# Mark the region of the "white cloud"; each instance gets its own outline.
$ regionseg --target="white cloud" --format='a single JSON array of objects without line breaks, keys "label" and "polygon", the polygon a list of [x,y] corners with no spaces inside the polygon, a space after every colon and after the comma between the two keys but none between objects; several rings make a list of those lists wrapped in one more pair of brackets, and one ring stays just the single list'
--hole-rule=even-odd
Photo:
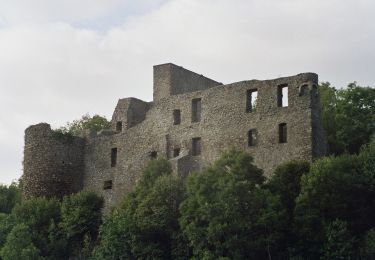
[{"label": "white cloud", "polygon": [[[139,2],[113,0],[57,1],[37,0],[31,6],[30,1],[0,1],[0,49],[0,156],[0,170],[0,182],[7,182],[21,174],[23,131],[28,125],[44,121],[50,122],[54,126],[59,126],[88,112],[110,116],[119,97],[134,96],[148,100],[152,98],[152,65],[167,62],[173,62],[226,83],[246,79],[257,78],[262,79],[313,71],[320,74],[321,79],[331,81],[339,86],[355,80],[364,85],[373,85],[375,78],[373,71],[375,60],[375,2],[368,0],[250,0],[175,0],[167,2],[147,0]],[[119,7],[146,13],[139,15],[134,11],[121,26],[110,26],[108,30],[98,32],[95,28],[82,29],[74,24],[87,20],[98,22],[101,18],[117,12]]]},{"label": "white cloud", "polygon": [[48,0],[11,0],[0,0],[0,20],[9,25],[15,24],[36,23],[61,22],[76,23],[87,21],[93,21],[96,19],[113,15],[117,15],[121,12],[123,16],[133,13],[141,13],[153,9],[168,0],[139,0],[135,1],[129,0]]},{"label": "white cloud", "polygon": [[120,5],[121,1],[119,0],[63,0],[65,1],[57,0],[35,0],[31,1],[27,0],[14,0],[10,1],[6,0],[1,0],[0,3],[1,8],[0,12],[0,16],[9,23],[39,22],[58,21],[73,21],[91,19],[103,15]]}]

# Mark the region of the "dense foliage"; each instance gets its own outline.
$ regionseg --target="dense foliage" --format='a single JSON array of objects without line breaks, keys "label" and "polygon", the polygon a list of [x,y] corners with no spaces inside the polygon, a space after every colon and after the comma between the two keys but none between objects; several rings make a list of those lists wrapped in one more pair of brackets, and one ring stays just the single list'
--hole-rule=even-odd
[{"label": "dense foliage", "polygon": [[158,160],[152,160],[144,172],[135,191],[128,195],[120,208],[115,210],[110,216],[106,217],[103,225],[100,231],[100,244],[95,251],[95,259],[174,259],[187,254],[186,248],[182,247],[181,238],[179,234],[179,228],[178,221],[180,214],[178,208],[183,198],[183,187],[180,179],[172,175],[171,167],[166,159],[160,159]]},{"label": "dense foliage", "polygon": [[371,136],[375,134],[375,89],[368,87],[362,87],[354,83],[349,84],[347,88],[337,90],[328,83],[323,83],[320,87],[320,94],[323,111],[323,121],[324,127],[327,133],[328,144],[330,153],[335,154],[342,154],[343,152],[358,153],[361,146],[369,142],[371,138]]},{"label": "dense foliage", "polygon": [[90,130],[99,131],[105,129],[109,129],[111,125],[109,121],[104,117],[98,115],[94,115],[92,118],[89,114],[85,114],[81,119],[75,120],[72,122],[68,122],[67,125],[60,128],[55,131],[66,134],[77,135],[83,130]]},{"label": "dense foliage", "polygon": [[81,192],[79,193],[64,197],[61,206],[61,221],[59,225],[67,243],[67,251],[71,252],[74,255],[83,257],[87,257],[92,250],[94,241],[96,241],[98,234],[98,230],[101,223],[101,210],[103,206],[103,199],[92,193]]},{"label": "dense foliage", "polygon": [[[55,199],[37,198],[28,200],[16,205],[8,215],[0,215],[0,255],[3,260],[24,259],[66,259],[70,257],[81,257],[84,250],[83,245],[77,246],[77,240],[89,235],[94,234],[95,235],[99,227],[101,218],[100,211],[102,203],[102,199],[91,193],[85,192],[82,192],[66,197],[62,203]],[[96,235],[91,237],[96,239]],[[74,232],[70,231],[74,228]]]},{"label": "dense foliage", "polygon": [[273,195],[268,190],[260,188],[265,180],[261,170],[252,164],[252,158],[244,152],[233,150],[225,153],[213,166],[191,176],[188,181],[186,198],[181,206],[181,217],[180,221],[182,230],[188,241],[194,256],[198,259],[216,259],[226,257],[230,259],[263,259],[274,255],[282,238],[280,231],[284,224],[285,216],[279,198]]},{"label": "dense foliage", "polygon": [[[359,155],[344,155],[336,157],[329,157],[316,161],[311,167],[310,173],[302,176],[301,191],[296,201],[295,214],[296,227],[298,231],[299,241],[295,248],[300,255],[306,258],[315,259],[322,255],[322,249],[326,246],[325,241],[329,236],[327,232],[343,233],[347,237],[346,242],[352,241],[352,248],[358,248],[366,233],[375,226],[375,139],[370,144],[364,147]],[[331,234],[333,237],[340,234]],[[354,254],[359,254],[359,252],[351,252]]]},{"label": "dense foliage", "polygon": [[105,216],[101,225],[102,199],[91,193],[83,192],[65,197],[62,202],[53,199],[35,198],[16,205],[9,214],[0,213],[0,256],[4,259],[66,259],[70,258],[91,259],[374,259],[375,252],[375,139],[364,146],[358,154],[322,158],[311,164],[294,161],[280,165],[267,182],[261,170],[254,165],[249,154],[236,150],[227,151],[211,166],[189,176],[185,182],[173,174],[169,162],[164,159],[152,160],[144,171],[133,192],[126,196],[121,206]]},{"label": "dense foliage", "polygon": [[17,183],[12,183],[10,186],[0,185],[0,214],[3,213],[10,213],[10,212],[15,205],[20,202],[21,198],[21,193]]}]

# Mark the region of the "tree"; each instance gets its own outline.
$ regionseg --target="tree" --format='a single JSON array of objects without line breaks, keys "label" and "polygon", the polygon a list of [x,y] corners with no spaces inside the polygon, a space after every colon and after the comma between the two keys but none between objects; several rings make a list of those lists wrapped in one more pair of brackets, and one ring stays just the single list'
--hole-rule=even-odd
[{"label": "tree", "polygon": [[291,161],[281,165],[276,168],[274,173],[267,184],[266,187],[270,189],[272,193],[278,195],[283,206],[285,207],[289,221],[292,221],[294,212],[295,204],[295,200],[300,193],[301,185],[301,179],[303,175],[308,173],[311,165],[307,162],[299,161]]},{"label": "tree", "polygon": [[10,214],[0,213],[0,250],[6,241],[6,238],[8,234],[9,234],[13,227],[13,223],[9,215]]},{"label": "tree", "polygon": [[325,234],[326,240],[323,246],[323,255],[321,259],[331,260],[332,259],[353,259],[353,250],[354,252],[353,243],[354,241],[347,229],[347,222],[343,221],[337,219],[329,224],[326,228]]},{"label": "tree", "polygon": [[101,224],[101,210],[103,206],[103,199],[92,192],[82,191],[81,192],[64,197],[61,207],[61,221],[59,225],[68,243],[69,252],[71,256],[80,256],[85,246],[88,251],[93,247],[92,243],[96,241],[100,224]]},{"label": "tree", "polygon": [[292,248],[296,240],[295,235],[295,231],[293,230],[294,224],[294,217],[295,201],[300,193],[301,185],[301,179],[303,175],[309,172],[310,165],[308,162],[296,161],[292,161],[283,164],[277,167],[274,173],[271,177],[266,186],[273,194],[279,197],[282,205],[286,212],[286,218],[287,224],[284,231],[284,238],[280,245],[282,247],[284,247],[285,253],[285,258],[287,258],[288,252],[288,248]]},{"label": "tree", "polygon": [[133,222],[128,216],[124,210],[115,209],[110,216],[104,216],[104,221],[100,228],[99,237],[99,242],[98,246],[94,250],[93,255],[93,259],[101,260],[102,259],[116,259],[120,260],[131,259],[135,259],[131,252],[130,239],[131,239],[130,235],[133,229]]},{"label": "tree", "polygon": [[368,231],[365,234],[363,242],[361,246],[361,255],[362,259],[375,259],[375,228],[373,228]]},{"label": "tree", "polygon": [[40,257],[51,257],[54,259],[64,259],[67,257],[63,253],[64,241],[61,239],[57,239],[59,230],[56,227],[56,223],[59,223],[61,218],[60,211],[60,202],[54,199],[40,198],[33,198],[15,206],[10,215],[12,226],[12,232],[8,235],[6,244],[7,243],[8,248],[19,247],[19,240],[14,239],[8,241],[8,237],[11,236],[13,229],[19,225],[23,225],[27,227],[29,231],[29,238],[31,239],[32,243],[38,250]]},{"label": "tree", "polygon": [[0,185],[0,213],[10,213],[12,209],[15,205],[21,201],[21,192],[16,183],[12,183],[10,186]]},{"label": "tree", "polygon": [[40,250],[34,245],[33,240],[33,236],[32,232],[28,226],[24,224],[19,224],[14,227],[8,236],[6,242],[4,246],[0,252],[2,259],[6,260],[10,260],[19,259],[17,260],[44,259],[40,255]]},{"label": "tree", "polygon": [[336,137],[337,133],[336,111],[337,107],[337,90],[331,86],[329,82],[322,82],[319,87],[320,99],[322,107],[322,121],[324,129],[326,133],[327,140],[329,153],[334,154],[338,154],[343,152],[344,150],[343,144],[339,144]]},{"label": "tree", "polygon": [[364,233],[375,225],[375,157],[375,139],[370,144],[364,147],[359,155],[343,155],[336,157],[329,157],[319,160],[312,164],[310,173],[302,177],[301,192],[297,199],[295,211],[295,217],[300,243],[296,245],[297,250],[302,257],[316,259],[321,256],[321,252],[325,239],[325,232],[328,224],[338,219],[347,223],[348,232],[356,239],[360,238]]},{"label": "tree", "polygon": [[194,257],[201,259],[217,259],[223,257],[231,259],[264,259],[276,257],[278,244],[280,240],[280,225],[283,225],[284,215],[278,197],[273,195],[267,190],[260,187],[266,181],[261,170],[252,164],[253,158],[248,154],[234,149],[223,154],[221,158],[211,166],[199,173],[194,174],[188,177],[186,198],[180,206],[181,214],[180,222],[183,233],[192,249]]},{"label": "tree", "polygon": [[71,134],[72,135],[77,135],[82,131],[88,129],[88,130],[92,130],[99,131],[105,129],[109,129],[111,125],[109,121],[104,117],[98,115],[94,115],[92,118],[89,114],[85,114],[81,119],[75,120],[72,122],[68,122],[66,126],[57,129],[58,132]]},{"label": "tree", "polygon": [[349,84],[347,88],[343,89],[337,90],[328,83],[323,83],[320,87],[320,92],[323,116],[323,124],[327,134],[329,149],[332,154],[342,154],[343,152],[356,153],[360,151],[361,146],[369,142],[371,137],[375,132],[375,88],[365,87],[358,86],[355,82]]},{"label": "tree", "polygon": [[126,196],[121,208],[114,211],[111,216],[106,218],[100,232],[100,244],[95,250],[95,259],[175,259],[185,253],[183,249],[179,248],[180,242],[178,219],[179,217],[179,205],[183,197],[183,186],[181,180],[175,176],[171,175],[172,171],[169,162],[163,158],[156,160],[152,160],[144,171],[142,176],[136,187],[135,191]]}]

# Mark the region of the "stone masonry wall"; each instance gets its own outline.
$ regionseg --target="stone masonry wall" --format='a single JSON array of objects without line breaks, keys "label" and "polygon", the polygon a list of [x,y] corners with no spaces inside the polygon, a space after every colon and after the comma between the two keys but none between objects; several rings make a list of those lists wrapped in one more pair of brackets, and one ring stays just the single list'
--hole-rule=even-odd
[{"label": "stone masonry wall", "polygon": [[[83,188],[95,192],[104,197],[107,210],[119,204],[125,195],[133,190],[145,165],[154,157],[165,157],[169,159],[175,172],[183,176],[208,165],[218,158],[224,150],[234,147],[248,151],[254,158],[255,164],[263,170],[268,177],[279,164],[293,159],[310,161],[325,154],[326,145],[324,132],[321,123],[321,117],[318,88],[318,76],[313,73],[305,73],[290,77],[261,81],[255,80],[245,81],[224,85],[172,64],[154,66],[154,102],[148,103],[134,98],[120,99],[112,118],[112,131],[104,131],[100,133],[86,135],[84,149],[79,143],[76,150],[69,146],[69,151],[82,151],[82,160]],[[34,138],[30,147],[28,130],[26,130],[25,161],[35,161],[34,155],[41,155],[36,160],[43,161],[43,149],[33,148],[36,144],[40,145],[46,139]],[[25,175],[29,178],[30,190],[44,185],[41,178],[32,183],[32,177],[39,169],[34,164],[29,163],[25,165]],[[278,107],[278,87],[285,84],[288,86],[288,107]],[[246,107],[248,90],[257,90],[258,96],[255,109],[248,113]],[[199,122],[192,122],[192,99],[201,99],[201,114]],[[287,143],[279,143],[279,125],[283,123],[287,125]],[[192,155],[192,138],[200,138],[202,152],[198,155]],[[255,129],[257,133],[255,146],[248,146],[248,133],[250,129]],[[174,110],[180,110],[180,124],[174,124]],[[124,124],[120,132],[116,127],[118,121]],[[61,147],[53,141],[49,147]],[[51,162],[41,170],[46,173]],[[50,181],[54,178],[45,174],[43,176]],[[57,163],[52,166],[58,172],[59,167]],[[113,149],[117,155],[113,164]],[[48,161],[54,162],[56,159],[48,157]],[[52,141],[46,141],[49,145]]]},{"label": "stone masonry wall", "polygon": [[[317,89],[311,87],[302,93],[300,89],[302,85],[306,84],[310,86],[317,85],[318,81],[317,74],[307,73],[296,76],[264,81],[253,80],[212,87],[199,91],[189,91],[176,95],[170,95],[152,103],[145,116],[145,120],[135,126],[109,136],[99,136],[88,141],[85,152],[85,167],[84,188],[95,191],[103,195],[110,206],[117,205],[126,193],[132,190],[139,177],[143,168],[151,158],[151,153],[156,151],[158,156],[169,158],[176,172],[185,176],[190,172],[208,165],[219,157],[223,151],[233,146],[247,151],[253,155],[256,164],[265,171],[266,175],[270,175],[278,164],[294,159],[311,161],[315,157],[324,155],[324,136],[313,132],[313,125],[320,125],[319,111],[314,97],[318,98]],[[285,107],[277,107],[277,87],[282,84],[288,84],[288,92],[289,105]],[[246,112],[246,94],[249,89],[258,89],[257,105],[255,111]],[[200,98],[202,103],[201,121],[192,123],[192,100],[196,98]],[[278,127],[280,123],[286,123],[288,132],[288,143],[279,143]],[[202,150],[199,156],[192,156],[192,139],[200,136],[202,144]],[[253,147],[248,147],[248,133],[249,129],[256,129],[258,133],[257,144]],[[173,112],[176,108],[181,110],[181,122],[178,126],[173,124]],[[112,148],[117,148],[117,166],[111,167],[110,152]],[[112,180],[113,185],[112,189],[103,190],[103,182]],[[180,155],[173,159],[173,149],[180,149]],[[119,111],[115,111],[115,118],[119,116]],[[313,141],[319,144],[313,146]],[[312,154],[314,146],[316,151]]]},{"label": "stone masonry wall", "polygon": [[24,168],[23,181],[24,185],[23,194],[25,198],[37,196],[56,197],[60,198],[73,192],[76,192],[82,189],[83,161],[83,154],[84,140],[78,137],[69,137],[54,133],[48,124],[43,123],[26,128],[25,135],[24,160]]},{"label": "stone masonry wall", "polygon": [[168,64],[163,64],[154,66],[154,101],[158,101],[163,98],[168,98],[169,96],[189,92],[208,89],[223,84],[183,68],[170,63],[166,63]]}]

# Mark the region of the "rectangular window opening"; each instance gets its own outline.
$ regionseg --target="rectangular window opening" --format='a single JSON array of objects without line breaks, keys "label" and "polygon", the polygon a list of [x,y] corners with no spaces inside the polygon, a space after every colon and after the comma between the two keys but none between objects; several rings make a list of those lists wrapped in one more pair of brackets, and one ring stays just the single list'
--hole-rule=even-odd
[{"label": "rectangular window opening", "polygon": [[173,151],[173,157],[178,157],[180,154],[180,148],[175,148]]},{"label": "rectangular window opening", "polygon": [[181,110],[177,109],[173,111],[174,126],[175,125],[179,125],[181,122]]},{"label": "rectangular window opening", "polygon": [[256,129],[252,129],[248,131],[248,145],[249,147],[256,146],[257,142],[257,131]]},{"label": "rectangular window opening", "polygon": [[112,188],[112,184],[113,186],[112,180],[106,180],[108,181],[104,181],[103,188],[105,190],[113,189]]},{"label": "rectangular window opening", "polygon": [[287,107],[288,105],[288,86],[287,84],[283,84],[278,86],[278,90],[277,97],[278,107]]},{"label": "rectangular window opening", "polygon": [[112,148],[111,151],[111,167],[112,167],[116,166],[117,162],[117,148]]},{"label": "rectangular window opening", "polygon": [[201,154],[201,138],[199,137],[197,138],[193,138],[192,141],[192,154],[193,156],[197,156]]},{"label": "rectangular window opening", "polygon": [[197,98],[192,100],[192,122],[200,122],[201,120],[201,98]]},{"label": "rectangular window opening", "polygon": [[122,121],[118,121],[116,124],[116,131],[121,132],[122,130]]},{"label": "rectangular window opening", "polygon": [[157,151],[154,151],[150,152],[150,158],[152,159],[156,159],[158,154],[157,155]]},{"label": "rectangular window opening", "polygon": [[279,143],[287,143],[287,125],[286,123],[283,123],[279,124]]},{"label": "rectangular window opening", "polygon": [[247,95],[246,108],[246,112],[250,112],[255,111],[256,107],[257,99],[258,92],[257,89],[250,89],[252,90],[247,90]]}]

